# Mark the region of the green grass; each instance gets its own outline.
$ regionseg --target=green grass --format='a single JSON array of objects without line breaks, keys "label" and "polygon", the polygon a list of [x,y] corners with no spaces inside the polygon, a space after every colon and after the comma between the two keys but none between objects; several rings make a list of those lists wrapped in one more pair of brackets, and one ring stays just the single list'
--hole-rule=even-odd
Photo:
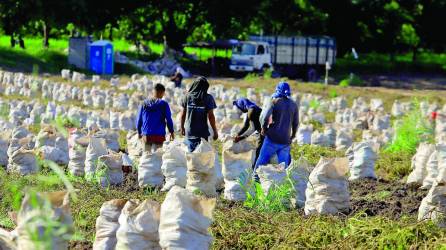
[{"label": "green grass", "polygon": [[415,153],[419,143],[423,141],[434,142],[433,134],[433,128],[429,123],[426,117],[423,117],[420,107],[420,103],[415,99],[413,102],[413,110],[405,114],[405,116],[398,122],[394,124],[395,136],[392,142],[386,149],[386,151],[397,153],[406,152],[411,154]]},{"label": "green grass", "polygon": [[[395,56],[395,61],[390,61],[389,55],[375,53],[361,54],[359,60],[355,60],[348,56],[338,58],[331,74],[337,78],[343,78],[351,72],[359,74],[407,72],[429,72],[446,73],[446,54],[437,54],[426,51],[419,53],[417,62],[413,63],[411,53],[405,54],[400,54]],[[49,49],[43,49],[42,44],[42,39],[37,37],[28,37],[24,38],[26,50],[22,50],[17,46],[14,48],[10,48],[10,37],[4,35],[0,37],[0,67],[19,70],[29,72],[33,72],[33,65],[37,66],[40,72],[59,73],[62,68],[69,68],[67,64],[68,39],[65,38],[48,40],[50,45]],[[139,53],[130,50],[135,47],[127,41],[123,40],[114,40],[113,43],[115,51],[125,52],[130,58],[145,60],[153,60],[159,57],[164,51],[164,45],[148,41],[144,43],[149,49],[149,54]],[[185,50],[186,54],[194,55],[202,61],[206,61],[214,55],[221,58],[231,58],[232,51],[205,49],[186,47]],[[265,73],[265,79],[270,79],[271,72]],[[131,69],[130,74],[137,73],[135,69]],[[121,70],[116,73],[126,73],[126,71]]]},{"label": "green grass", "polygon": [[353,59],[350,54],[344,57],[338,57],[332,74],[341,75],[349,74],[350,72],[359,73],[368,73],[366,74],[378,73],[413,72],[429,72],[446,73],[446,53],[434,53],[427,51],[425,51],[418,54],[417,61],[412,63],[412,53],[399,54],[395,55],[395,60],[391,62],[389,54],[381,54],[372,52],[365,54],[360,54],[358,60]]}]

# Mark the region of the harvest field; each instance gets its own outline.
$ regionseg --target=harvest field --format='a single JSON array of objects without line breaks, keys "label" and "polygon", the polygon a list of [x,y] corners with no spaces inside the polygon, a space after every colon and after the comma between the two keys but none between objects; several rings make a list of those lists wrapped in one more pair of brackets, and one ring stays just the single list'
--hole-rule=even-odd
[{"label": "harvest field", "polygon": [[[277,183],[277,191],[266,197],[259,195],[262,191],[248,201],[229,201],[221,190],[218,194],[210,231],[213,249],[267,249],[312,248],[336,249],[365,248],[393,249],[424,248],[429,249],[446,247],[446,232],[436,224],[440,221],[417,220],[421,202],[427,195],[430,188],[418,189],[424,180],[407,184],[408,175],[412,172],[412,164],[428,173],[433,170],[413,159],[421,142],[429,143],[431,147],[442,140],[441,136],[445,131],[438,121],[436,130],[429,129],[429,113],[433,110],[444,110],[446,92],[430,90],[404,90],[380,88],[327,86],[317,83],[302,83],[290,80],[294,98],[300,99],[301,122],[297,140],[292,144],[292,159],[300,163],[303,158],[311,166],[319,165],[321,157],[345,157],[352,142],[373,142],[381,146],[374,150],[377,159],[370,158],[377,179],[362,178],[347,181],[354,171],[350,161],[350,172],[339,178],[348,185],[348,201],[341,205],[348,208],[330,215],[320,215],[316,212],[306,216],[303,207],[297,208],[290,205],[291,199],[296,196],[294,188]],[[155,188],[139,188],[138,172],[139,166],[135,165],[132,173],[126,175],[121,184],[103,186],[96,180],[104,173],[94,172],[94,178],[73,175],[73,169],[66,163],[57,165],[45,161],[44,146],[35,144],[31,147],[36,158],[37,172],[23,175],[21,167],[12,171],[11,166],[20,165],[10,157],[13,143],[12,137],[30,138],[31,142],[20,142],[19,148],[25,148],[42,140],[45,124],[50,124],[66,143],[74,126],[81,130],[97,126],[112,138],[109,146],[130,155],[131,139],[137,104],[150,92],[153,83],[162,82],[168,86],[166,99],[170,102],[175,122],[179,109],[179,100],[184,94],[184,89],[173,89],[165,78],[157,76],[121,76],[119,82],[104,80],[94,83],[89,79],[76,78],[74,82],[57,76],[43,77],[1,72],[0,77],[0,102],[2,134],[2,163],[6,168],[0,168],[0,227],[9,231],[17,227],[11,212],[19,212],[24,195],[36,192],[68,190],[76,195],[70,195],[70,205],[74,228],[69,244],[69,249],[91,249],[95,238],[95,223],[103,203],[113,199],[151,199],[162,203],[167,193]],[[216,113],[221,139],[230,138],[232,127],[239,125],[242,121],[239,114],[232,109],[232,100],[238,96],[247,96],[260,104],[271,94],[278,79],[267,79],[256,77],[242,80],[217,78],[211,80],[211,93],[216,97],[218,108]],[[226,156],[221,152],[227,145],[220,140],[212,143],[221,161]],[[443,166],[439,158],[435,171],[439,171],[437,182],[441,183]],[[375,123],[362,120],[369,110],[373,110]],[[445,211],[444,203],[439,202],[432,205],[440,211]],[[72,157],[62,160],[56,157],[55,161],[72,161]],[[344,136],[351,139],[350,143],[340,140]],[[329,135],[333,128],[335,133],[334,141]],[[441,153],[444,148],[438,144],[436,150]],[[310,176],[307,192],[313,184]],[[112,99],[113,104],[105,105],[107,99]],[[25,124],[19,129],[14,124]],[[402,125],[394,127],[399,119]],[[311,126],[313,130],[305,132]]]}]

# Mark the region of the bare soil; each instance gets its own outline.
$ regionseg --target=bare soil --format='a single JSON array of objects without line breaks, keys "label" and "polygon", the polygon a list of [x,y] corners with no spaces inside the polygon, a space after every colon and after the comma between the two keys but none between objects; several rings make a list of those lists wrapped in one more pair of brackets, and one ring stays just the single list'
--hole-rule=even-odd
[{"label": "bare soil", "polygon": [[363,212],[370,216],[374,216],[379,215],[394,219],[399,219],[402,215],[412,216],[416,216],[421,200],[426,196],[427,191],[412,188],[401,182],[392,182],[384,180],[378,180],[366,179],[355,181],[350,183],[351,197],[351,205],[352,209],[351,214],[354,214],[358,212]]}]

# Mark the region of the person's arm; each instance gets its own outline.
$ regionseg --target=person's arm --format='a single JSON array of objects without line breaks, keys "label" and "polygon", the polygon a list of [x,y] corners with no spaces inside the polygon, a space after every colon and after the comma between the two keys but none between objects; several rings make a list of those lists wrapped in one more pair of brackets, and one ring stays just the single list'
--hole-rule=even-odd
[{"label": "person's arm", "polygon": [[136,123],[136,127],[138,132],[138,136],[141,137],[142,132],[141,127],[142,129],[142,112],[143,114],[142,110],[143,106],[141,104],[138,111],[138,113]]},{"label": "person's arm", "polygon": [[166,110],[165,114],[166,122],[168,129],[170,133],[171,140],[175,139],[174,138],[174,132],[173,121],[171,115],[171,111],[168,103],[166,101]]},{"label": "person's arm", "polygon": [[208,119],[211,126],[213,130],[213,135],[214,133],[213,139],[216,140],[218,139],[218,133],[216,125],[215,116],[213,110],[214,109],[212,109],[208,111]]},{"label": "person's arm", "polygon": [[271,117],[273,109],[273,99],[263,111],[262,109],[262,114],[260,118],[261,127],[262,131],[262,134],[264,134],[267,128],[269,122],[269,118]]},{"label": "person's arm", "polygon": [[186,108],[183,108],[181,112],[181,126],[180,124],[181,133],[184,137],[185,134],[185,126],[184,128],[186,117]]},{"label": "person's arm", "polygon": [[239,132],[238,131],[237,136],[242,136],[248,129],[250,125],[249,113],[248,113],[245,118],[244,121],[243,126]]},{"label": "person's arm", "polygon": [[296,111],[294,113],[292,125],[292,134],[291,139],[294,139],[296,135],[299,123],[299,109],[296,103]]},{"label": "person's arm", "polygon": [[187,97],[186,97],[182,99],[182,101],[181,105],[183,108],[181,112],[180,121],[180,127],[181,135],[185,136],[185,126],[184,128],[186,118],[187,106]]}]

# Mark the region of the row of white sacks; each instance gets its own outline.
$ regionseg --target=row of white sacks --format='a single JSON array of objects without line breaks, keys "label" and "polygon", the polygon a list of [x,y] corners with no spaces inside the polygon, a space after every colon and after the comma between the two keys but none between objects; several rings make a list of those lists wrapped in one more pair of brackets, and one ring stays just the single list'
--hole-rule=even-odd
[{"label": "row of white sacks", "polygon": [[[35,151],[42,152],[42,148],[50,148],[52,153],[62,151],[59,155],[65,155],[68,148],[68,171],[73,175],[78,176],[95,177],[101,186],[118,185],[123,182],[122,165],[128,165],[133,161],[138,173],[138,182],[140,187],[162,187],[162,191],[167,191],[174,185],[182,186],[192,191],[198,190],[208,196],[217,196],[217,190],[225,188],[224,197],[229,200],[236,200],[240,201],[245,199],[245,191],[240,182],[241,176],[245,174],[243,180],[247,183],[250,179],[255,150],[255,140],[247,140],[237,143],[228,140],[224,145],[222,167],[220,166],[219,155],[208,142],[203,140],[194,153],[188,153],[184,144],[180,142],[172,142],[156,152],[143,152],[141,142],[136,133],[132,132],[128,134],[128,151],[130,160],[114,152],[118,147],[116,134],[112,131],[98,131],[88,136],[80,130],[71,130],[66,146],[59,146],[55,144],[64,138],[53,128],[45,126],[34,140],[34,150],[28,150],[29,144],[33,141],[32,135],[23,128],[13,129],[9,146],[4,148],[8,154],[8,170],[22,174],[28,174],[38,172]],[[354,143],[347,151],[350,164],[350,179],[353,180],[366,177],[375,178],[374,171],[374,162],[376,158],[376,147],[372,142]],[[308,165],[301,162],[292,164],[288,170],[290,175],[295,176],[299,190],[295,190],[300,196],[295,199],[301,206],[305,199],[302,195],[306,182],[292,171],[303,172],[301,165]],[[258,171],[263,184],[271,182],[267,168],[274,172],[274,168],[262,166]],[[42,158],[56,161],[59,165],[63,163],[51,158],[51,154],[44,154]],[[285,176],[285,170],[282,166],[280,176]],[[263,191],[268,192],[269,186]],[[64,147],[66,151],[59,150]]]},{"label": "row of white sacks", "polygon": [[[113,92],[111,89],[87,88],[80,89],[75,86],[64,84],[55,83],[45,80],[37,90],[43,90],[55,98],[65,102],[70,96],[71,92],[71,99],[83,100],[85,107],[107,107],[114,108],[114,110],[105,109],[90,111],[81,110],[74,107],[65,107],[51,102],[45,107],[36,103],[33,108],[26,107],[21,103],[10,103],[9,121],[14,124],[24,121],[28,124],[32,124],[43,117],[43,122],[48,122],[56,116],[64,114],[80,121],[82,127],[93,127],[119,129],[127,131],[134,129],[134,124],[137,108],[145,96],[140,94],[134,94],[130,96],[124,93]],[[384,108],[382,100],[372,99],[368,104],[362,97],[354,100],[352,108],[347,108],[347,103],[344,97],[339,97],[329,100],[324,100],[319,96],[308,94],[302,95],[292,95],[294,99],[300,103],[300,121],[306,123],[315,120],[325,125],[325,116],[323,111],[336,112],[335,126],[343,128],[347,131],[354,129],[367,129],[374,131],[383,132],[381,140],[377,139],[375,141],[381,144],[386,143],[391,135],[390,126],[390,116],[383,113]],[[232,105],[232,100],[240,96],[240,90],[236,88],[226,90],[220,85],[212,85],[210,91],[216,98],[219,107],[215,110],[216,118],[219,124],[233,124],[234,120],[239,122],[241,113]],[[152,81],[145,77],[134,76],[131,83],[136,84],[136,88],[147,94],[151,89],[154,82],[167,81],[164,77],[155,76]],[[172,101],[171,106],[173,113],[180,113],[180,102],[184,94],[184,90],[168,88],[165,100]],[[253,89],[247,89],[248,96],[266,103],[269,97],[268,93],[262,92],[257,96]],[[26,82],[40,82],[30,77],[18,73],[16,78],[21,80],[14,80],[13,83],[23,83],[17,86],[23,88]],[[410,104],[395,102],[393,111],[398,110],[403,113],[410,108]],[[425,102],[420,102],[424,114],[439,108],[434,104],[429,105]],[[445,123],[437,123],[437,130],[446,131]],[[316,145],[320,144],[321,137],[316,132],[314,136]],[[310,107],[315,99],[321,104],[315,108]],[[365,112],[369,111],[378,112],[371,115]],[[308,143],[309,138],[300,143]],[[117,110],[128,110],[122,113]],[[0,103],[1,108],[6,103]]]},{"label": "row of white sacks", "polygon": [[[208,229],[212,222],[212,215],[217,199],[197,196],[181,187],[175,186],[167,194],[162,204],[152,200],[122,199],[113,200],[103,203],[96,221],[96,231],[93,249],[133,249],[137,250],[144,249],[210,249],[213,237],[209,234]],[[16,228],[11,233],[0,228],[0,249],[7,250],[68,249],[69,241],[75,232],[70,208],[69,193],[62,191],[49,193],[26,194],[16,218]]]},{"label": "row of white sacks", "polygon": [[[32,85],[36,86],[35,91],[40,90],[45,98],[51,98],[57,101],[76,100],[83,101],[86,105],[91,103],[95,104],[94,106],[99,107],[107,103],[110,107],[112,90],[105,91],[99,88],[92,87],[92,89],[86,88],[81,89],[76,86],[51,82],[47,80],[42,81],[31,76],[25,76],[19,73],[14,75],[17,80],[4,80],[0,82],[9,83],[5,85],[17,87],[6,93],[15,93],[14,91],[24,92],[25,93],[30,91],[20,91],[24,88],[30,90]],[[345,109],[347,105],[344,97],[338,97],[331,100],[325,100],[318,96],[309,94],[300,96],[296,94],[292,98],[299,102],[303,113],[307,112],[312,101],[317,100],[320,104],[318,109],[323,111],[334,112]],[[165,77],[161,76],[155,76],[151,81],[146,77],[138,78],[136,75],[123,89],[129,90],[136,89],[139,93],[148,94],[154,82],[169,83]],[[218,100],[230,104],[240,95],[240,90],[235,87],[229,91],[220,86],[211,85],[210,93]],[[353,104],[352,108],[361,112],[374,111],[384,111],[382,100],[374,99],[368,105],[362,98],[358,98]],[[248,97],[259,103],[264,103],[270,94],[264,91],[257,96],[253,89],[248,89],[247,94]],[[168,86],[168,90],[178,91],[172,97],[173,100],[178,100],[178,96],[185,93],[178,89],[174,89]],[[116,108],[126,109],[125,101],[118,100]],[[95,99],[88,97],[91,92],[95,97]],[[403,107],[407,107],[407,105],[400,105]],[[405,110],[404,108],[398,110]],[[11,77],[6,78],[11,79]]]},{"label": "row of white sacks", "polygon": [[[56,94],[54,89],[58,90],[61,87],[53,87],[54,84],[48,80],[42,80],[33,76],[28,76],[21,73],[16,73],[0,71],[0,83],[4,86],[14,86],[19,89],[25,87],[29,89],[34,85],[40,90],[47,90],[51,96]],[[334,112],[347,108],[347,103],[345,97],[339,97],[329,100],[325,100],[320,96],[309,94],[298,95],[296,94],[292,96],[294,100],[298,101],[303,112],[310,108],[312,101],[318,101],[318,109],[323,111]],[[145,76],[133,75],[127,85],[121,86],[123,90],[129,90],[134,89],[145,94],[148,94],[154,82],[167,85],[167,89],[174,89],[173,84],[165,76],[155,76],[149,79]],[[361,97],[354,100],[352,109],[362,112],[372,111],[373,112],[384,112],[384,107],[383,101],[379,99],[372,99],[369,104]],[[240,90],[236,88],[231,91],[224,90],[223,86],[219,86],[211,85],[210,93],[217,99],[225,103],[231,103],[240,94]],[[64,85],[70,94],[60,95],[56,95],[69,100],[70,96],[78,97],[73,99],[78,99],[83,93],[94,92],[95,90],[100,92],[101,89],[97,88],[88,89],[84,88],[82,91],[78,87],[67,84],[55,84],[58,85]],[[397,99],[392,106],[391,114],[394,116],[401,116],[411,108],[411,103],[400,103]],[[250,87],[247,91],[247,97],[259,103],[264,103],[264,99],[269,97],[271,93],[263,92],[257,94]],[[440,110],[440,108],[436,103],[430,104],[424,101],[419,104],[424,116],[431,112]],[[62,75],[64,77],[70,76],[70,70],[63,70]],[[113,77],[111,86],[119,86],[119,83],[115,85],[116,79]],[[80,73],[74,72],[73,76],[81,75]],[[174,96],[173,100],[177,100],[178,96]],[[446,105],[442,110],[446,110]],[[75,83],[81,81],[74,81]]]},{"label": "row of white sacks", "polygon": [[442,143],[437,144],[421,143],[417,149],[417,153],[413,156],[411,165],[412,170],[407,179],[407,184],[429,191],[426,197],[421,202],[418,213],[418,220],[422,221],[423,220],[431,219],[441,226],[446,228],[446,222],[445,218],[446,210],[446,190],[445,186],[446,182],[446,144]]}]

